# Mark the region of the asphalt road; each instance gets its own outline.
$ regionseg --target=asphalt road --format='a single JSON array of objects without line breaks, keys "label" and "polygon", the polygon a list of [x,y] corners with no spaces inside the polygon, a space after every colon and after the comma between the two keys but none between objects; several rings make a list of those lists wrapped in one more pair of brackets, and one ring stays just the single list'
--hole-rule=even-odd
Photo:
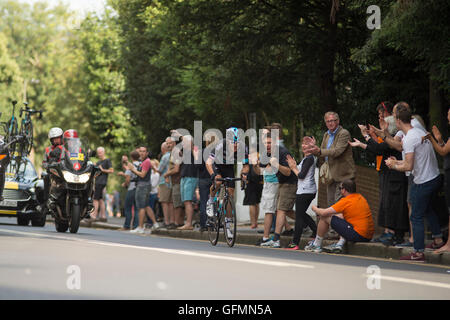
[{"label": "asphalt road", "polygon": [[249,300],[334,299],[429,299],[433,300],[450,299],[450,267],[445,267],[331,254],[319,254],[240,245],[230,248],[223,242],[214,247],[209,242],[168,238],[108,230],[81,228],[77,234],[57,233],[52,223],[42,228],[16,226],[15,219],[0,218],[0,299],[117,299],[222,300],[226,299]]}]

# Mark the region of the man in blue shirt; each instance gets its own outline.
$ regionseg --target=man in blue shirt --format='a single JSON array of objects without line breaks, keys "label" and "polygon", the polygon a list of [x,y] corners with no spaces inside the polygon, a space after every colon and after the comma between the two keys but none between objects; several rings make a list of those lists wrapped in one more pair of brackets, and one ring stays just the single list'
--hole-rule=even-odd
[{"label": "man in blue shirt", "polygon": [[339,188],[341,182],[348,179],[354,179],[356,173],[352,150],[351,146],[348,143],[351,139],[350,133],[340,125],[339,117],[337,113],[331,111],[326,113],[325,112],[324,120],[328,130],[325,132],[320,148],[315,143],[315,139],[308,150],[310,152],[314,155],[325,160],[329,166],[329,172],[331,176],[331,180],[327,182],[327,198],[328,206],[331,206],[338,201],[341,196]]}]

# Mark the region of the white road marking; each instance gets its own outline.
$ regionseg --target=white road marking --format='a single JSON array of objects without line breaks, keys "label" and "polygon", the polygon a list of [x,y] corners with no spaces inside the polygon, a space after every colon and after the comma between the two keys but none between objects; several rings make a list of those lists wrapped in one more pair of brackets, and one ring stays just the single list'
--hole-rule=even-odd
[{"label": "white road marking", "polygon": [[14,230],[0,229],[0,232],[30,236],[68,240],[104,246],[114,247],[127,248],[158,252],[162,253],[182,255],[187,256],[204,258],[220,260],[224,260],[257,264],[279,267],[287,267],[306,268],[311,269],[316,268],[312,265],[309,265],[270,260],[256,259],[243,258],[220,255],[208,254],[182,250],[147,247],[100,241],[83,239],[72,237],[27,232],[23,232]]},{"label": "white road marking", "polygon": [[[380,275],[376,277],[382,280],[398,282],[420,285],[425,286],[439,287],[440,288],[450,289],[450,284],[443,283],[430,281],[421,280],[405,278]],[[364,274],[363,276],[367,277],[371,277],[371,275]]]}]

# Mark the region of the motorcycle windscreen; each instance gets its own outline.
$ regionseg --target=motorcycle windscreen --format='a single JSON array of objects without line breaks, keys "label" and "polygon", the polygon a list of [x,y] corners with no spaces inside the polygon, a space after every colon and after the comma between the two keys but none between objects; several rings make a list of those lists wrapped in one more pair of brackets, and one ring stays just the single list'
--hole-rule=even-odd
[{"label": "motorcycle windscreen", "polygon": [[88,160],[88,156],[86,150],[87,150],[84,144],[81,139],[77,138],[68,138],[70,139],[65,139],[64,143],[65,159],[65,164],[67,168],[76,172],[80,171],[86,168],[86,164]]}]

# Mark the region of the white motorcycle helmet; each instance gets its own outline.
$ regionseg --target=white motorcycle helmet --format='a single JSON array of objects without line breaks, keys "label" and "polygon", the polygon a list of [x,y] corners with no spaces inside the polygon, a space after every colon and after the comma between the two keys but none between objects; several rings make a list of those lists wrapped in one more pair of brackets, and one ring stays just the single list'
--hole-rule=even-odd
[{"label": "white motorcycle helmet", "polygon": [[55,127],[53,128],[51,128],[49,132],[48,137],[50,140],[54,138],[61,137],[63,136],[63,130],[61,128]]}]

